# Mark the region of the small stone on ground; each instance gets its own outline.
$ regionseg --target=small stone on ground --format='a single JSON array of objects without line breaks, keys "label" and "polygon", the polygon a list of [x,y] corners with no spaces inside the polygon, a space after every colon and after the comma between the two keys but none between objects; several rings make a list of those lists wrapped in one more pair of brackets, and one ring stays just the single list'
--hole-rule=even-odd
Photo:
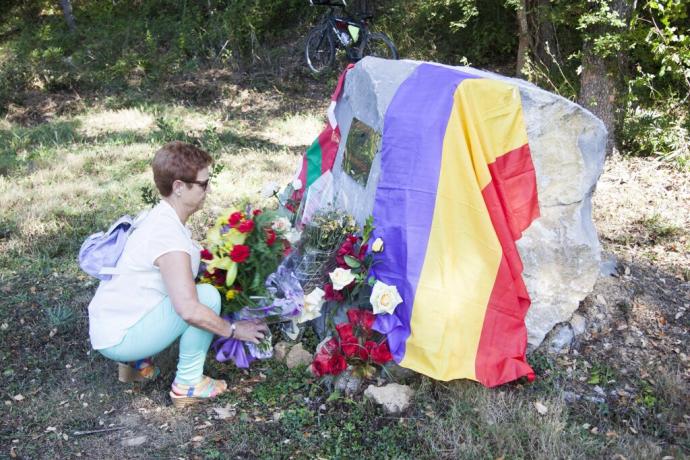
[{"label": "small stone on ground", "polygon": [[129,438],[122,440],[122,445],[126,447],[137,447],[143,445],[147,440],[147,436],[136,436],[138,437]]},{"label": "small stone on ground", "polygon": [[371,384],[364,392],[365,397],[372,400],[376,403],[383,406],[384,411],[389,414],[397,414],[402,412],[409,407],[414,392],[409,386],[392,383],[381,387],[377,387]]},{"label": "small stone on ground", "polygon": [[289,351],[292,346],[290,343],[283,341],[277,343],[274,347],[274,358],[279,361],[284,361]]},{"label": "small stone on ground", "polygon": [[312,355],[307,351],[305,351],[301,343],[298,343],[290,349],[286,357],[286,364],[289,369],[292,369],[301,365],[309,365],[312,361]]}]

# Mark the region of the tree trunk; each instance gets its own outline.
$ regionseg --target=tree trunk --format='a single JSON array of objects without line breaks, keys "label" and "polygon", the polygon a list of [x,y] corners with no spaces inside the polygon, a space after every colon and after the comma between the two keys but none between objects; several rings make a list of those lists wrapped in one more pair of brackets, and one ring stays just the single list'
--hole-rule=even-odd
[{"label": "tree trunk", "polygon": [[60,0],[60,4],[62,8],[65,19],[67,23],[68,27],[71,32],[76,32],[76,23],[72,8],[71,1],[69,0]]},{"label": "tree trunk", "polygon": [[550,0],[536,0],[531,10],[529,27],[536,31],[537,41],[533,54],[535,55],[535,59],[548,69],[551,72],[555,71],[561,62],[559,49],[556,37],[556,30],[552,21],[549,15],[551,7]]},{"label": "tree trunk", "polygon": [[[607,156],[617,145],[616,140],[617,110],[619,79],[615,77],[620,75],[618,67],[619,56],[611,56],[604,59],[593,51],[593,37],[602,35],[610,30],[600,27],[595,30],[590,30],[590,37],[585,40],[582,51],[582,71],[580,75],[580,93],[578,102],[602,120],[608,131]],[[609,3],[611,10],[615,12],[628,24],[633,6],[624,0],[614,0]]]},{"label": "tree trunk", "polygon": [[608,138],[606,148],[606,155],[611,153],[615,145],[615,137],[616,115],[615,109],[616,93],[616,86],[612,72],[611,64],[608,59],[604,59],[593,53],[591,41],[583,45],[582,56],[582,71],[580,75],[580,93],[578,102],[602,120],[608,132]]},{"label": "tree trunk", "polygon": [[518,29],[518,49],[516,69],[516,75],[520,77],[525,77],[524,69],[530,48],[529,31],[527,17],[527,9],[526,0],[520,0],[520,3],[517,9]]}]

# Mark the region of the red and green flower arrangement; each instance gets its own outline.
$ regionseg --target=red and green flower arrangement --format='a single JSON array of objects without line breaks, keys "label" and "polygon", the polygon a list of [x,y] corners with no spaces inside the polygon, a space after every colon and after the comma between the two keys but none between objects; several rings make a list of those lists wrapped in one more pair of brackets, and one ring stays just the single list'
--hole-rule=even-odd
[{"label": "red and green flower arrangement", "polygon": [[371,329],[376,318],[371,311],[353,308],[347,311],[348,321],[336,325],[337,335],[324,343],[317,352],[311,367],[312,373],[319,377],[330,375],[336,376],[342,373],[350,366],[354,376],[361,378],[372,378],[376,372],[376,365],[383,366],[392,360],[386,339]]},{"label": "red and green flower arrangement", "polygon": [[201,257],[204,267],[200,280],[213,285],[222,293],[223,303],[223,313],[228,314],[238,311],[245,307],[258,307],[257,299],[264,299],[267,294],[265,283],[268,276],[275,272],[282,260],[292,249],[289,239],[292,229],[288,218],[278,216],[274,211],[258,209],[229,210],[221,214],[212,228],[208,231]]}]

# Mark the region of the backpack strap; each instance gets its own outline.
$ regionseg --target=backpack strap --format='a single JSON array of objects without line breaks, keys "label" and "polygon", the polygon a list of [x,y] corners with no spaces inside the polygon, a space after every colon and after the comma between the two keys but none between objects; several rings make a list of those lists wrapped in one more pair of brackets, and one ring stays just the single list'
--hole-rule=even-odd
[{"label": "backpack strap", "polygon": [[[145,210],[140,212],[132,222],[130,226],[127,230],[128,238],[134,230],[141,225],[141,224],[148,215],[151,210]],[[120,275],[127,272],[139,271],[140,270],[125,269],[116,267],[107,267],[103,266],[99,271],[99,275]]]}]

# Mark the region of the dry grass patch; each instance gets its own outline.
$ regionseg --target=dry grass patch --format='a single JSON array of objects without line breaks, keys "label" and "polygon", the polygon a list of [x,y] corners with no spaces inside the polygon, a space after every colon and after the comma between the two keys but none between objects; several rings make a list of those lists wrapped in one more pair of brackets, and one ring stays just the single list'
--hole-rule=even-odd
[{"label": "dry grass patch", "polygon": [[80,123],[79,133],[86,136],[93,137],[103,134],[111,133],[126,132],[146,133],[152,130],[155,126],[155,121],[153,116],[138,109],[123,109],[119,110],[106,110],[98,112],[91,112],[76,118]]},{"label": "dry grass patch", "polygon": [[0,219],[7,228],[7,237],[0,241],[0,248],[6,251],[20,250],[43,253],[53,257],[73,249],[72,245],[80,242],[67,240],[98,229],[123,211],[134,213],[141,207],[140,187],[151,181],[148,163],[151,152],[150,145],[136,144],[131,146],[93,149],[82,147],[63,153],[59,156],[59,160],[26,176],[0,177]]},{"label": "dry grass patch", "polygon": [[604,172],[598,183],[593,202],[593,216],[600,236],[610,248],[632,258],[641,257],[651,261],[681,277],[690,272],[690,184],[690,175],[671,168],[665,162],[646,159],[624,157],[616,154],[607,160]]},{"label": "dry grass patch", "polygon": [[271,120],[262,132],[263,136],[275,143],[287,146],[294,147],[307,146],[311,144],[324,127],[325,118],[322,114],[310,113],[300,113],[288,115],[282,118]]},{"label": "dry grass patch", "polygon": [[[445,391],[440,391],[436,394],[437,404],[446,407],[446,412],[432,417],[424,428],[424,436],[440,458],[470,459],[498,457],[544,459],[586,457],[588,450],[598,447],[585,439],[581,439],[578,432],[567,426],[567,418],[563,402],[555,398],[546,398],[532,401],[524,395],[515,392],[484,388],[477,384],[466,381],[458,381],[449,385]],[[544,408],[541,415],[534,406],[538,402]]]}]

